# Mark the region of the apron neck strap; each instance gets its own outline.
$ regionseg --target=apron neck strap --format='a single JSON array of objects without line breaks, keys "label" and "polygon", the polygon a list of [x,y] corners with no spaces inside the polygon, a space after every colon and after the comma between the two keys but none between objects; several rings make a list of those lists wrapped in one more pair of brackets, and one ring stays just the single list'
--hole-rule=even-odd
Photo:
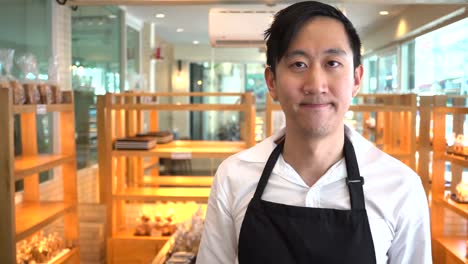
[{"label": "apron neck strap", "polygon": [[260,200],[264,190],[266,186],[270,175],[283,149],[284,145],[284,140],[281,140],[270,155],[265,166],[258,184],[253,199],[258,200]]}]

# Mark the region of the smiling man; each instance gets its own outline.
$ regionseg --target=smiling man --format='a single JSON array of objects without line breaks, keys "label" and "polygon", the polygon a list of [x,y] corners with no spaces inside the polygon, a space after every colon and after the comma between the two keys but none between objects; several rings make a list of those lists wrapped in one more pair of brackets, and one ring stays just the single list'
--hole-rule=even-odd
[{"label": "smiling man", "polygon": [[286,125],[282,130],[253,147],[230,157],[221,164],[216,174],[209,200],[204,232],[196,263],[317,263],[322,264],[365,263],[431,263],[430,230],[427,201],[420,179],[410,168],[376,148],[373,144],[345,125],[343,120],[353,96],[357,94],[363,74],[360,54],[361,42],[352,24],[338,9],[318,2],[300,2],[292,5],[279,12],[265,34],[267,42],[267,65],[265,76],[270,95],[281,104],[286,118]]}]

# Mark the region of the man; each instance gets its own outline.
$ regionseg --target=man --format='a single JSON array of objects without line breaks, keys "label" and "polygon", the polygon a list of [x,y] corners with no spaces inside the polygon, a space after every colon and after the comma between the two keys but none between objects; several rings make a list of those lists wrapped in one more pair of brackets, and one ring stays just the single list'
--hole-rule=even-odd
[{"label": "man", "polygon": [[399,161],[382,152],[356,132],[344,125],[343,119],[353,96],[357,94],[363,73],[360,57],[360,39],[350,21],[336,8],[318,2],[300,2],[292,5],[279,12],[270,28],[266,31],[268,68],[264,72],[270,95],[281,104],[287,122],[284,129],[253,147],[230,157],[221,164],[216,174],[209,200],[204,232],[197,260],[199,264],[216,263],[316,263],[320,264],[367,263],[417,264],[431,263],[430,228],[427,201],[420,179],[413,171]]}]

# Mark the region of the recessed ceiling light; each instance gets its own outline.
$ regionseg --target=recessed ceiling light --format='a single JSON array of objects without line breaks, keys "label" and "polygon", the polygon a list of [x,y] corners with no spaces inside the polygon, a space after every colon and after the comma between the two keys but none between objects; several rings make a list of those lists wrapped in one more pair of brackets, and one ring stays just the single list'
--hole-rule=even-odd
[{"label": "recessed ceiling light", "polygon": [[194,40],[193,43],[194,45],[198,45],[199,43],[199,41],[198,40]]},{"label": "recessed ceiling light", "polygon": [[165,14],[161,13],[159,13],[154,16],[157,18],[164,18],[165,16]]},{"label": "recessed ceiling light", "polygon": [[107,18],[114,19],[117,17],[117,16],[113,14],[111,14],[107,16],[109,17]]},{"label": "recessed ceiling light", "polygon": [[385,10],[383,10],[378,13],[383,16],[390,14],[389,13],[389,12]]},{"label": "recessed ceiling light", "polygon": [[177,27],[176,32],[182,32],[185,30],[182,28],[178,28]]}]

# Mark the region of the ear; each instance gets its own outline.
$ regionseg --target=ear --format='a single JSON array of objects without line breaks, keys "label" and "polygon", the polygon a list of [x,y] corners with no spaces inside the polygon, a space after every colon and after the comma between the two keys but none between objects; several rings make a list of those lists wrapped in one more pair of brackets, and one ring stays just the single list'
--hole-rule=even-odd
[{"label": "ear", "polygon": [[272,67],[266,67],[265,70],[264,75],[266,83],[267,84],[269,93],[273,100],[276,101],[278,100],[278,97],[276,93],[275,84],[275,78],[274,73],[271,68]]},{"label": "ear", "polygon": [[363,72],[364,70],[362,65],[359,65],[354,71],[354,82],[352,94],[353,97],[356,96],[359,91],[363,75]]}]

